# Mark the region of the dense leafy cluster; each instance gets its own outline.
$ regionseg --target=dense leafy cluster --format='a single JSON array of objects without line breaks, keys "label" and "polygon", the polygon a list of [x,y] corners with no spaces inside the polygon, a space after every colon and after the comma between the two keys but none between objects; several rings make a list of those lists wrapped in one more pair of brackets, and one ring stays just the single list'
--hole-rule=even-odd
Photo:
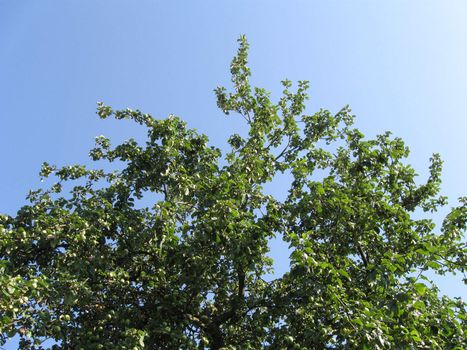
[{"label": "dense leafy cluster", "polygon": [[[131,119],[148,129],[146,145],[130,140],[112,148],[109,138],[98,137],[90,155],[93,160],[118,163],[116,171],[94,170],[78,165],[59,168],[44,163],[40,175],[57,179],[49,189],[30,192],[30,204],[21,208],[15,217],[3,215],[0,220],[0,342],[19,334],[23,349],[41,349],[43,340],[51,338],[59,349],[466,349],[467,308],[461,300],[438,296],[438,288],[426,277],[426,271],[465,273],[467,248],[462,238],[467,222],[467,198],[460,199],[437,231],[429,214],[447,201],[439,195],[441,161],[436,154],[431,160],[429,180],[419,186],[414,169],[404,162],[409,152],[402,140],[387,133],[368,141],[353,125],[353,117],[347,107],[335,114],[323,109],[311,115],[304,114],[308,83],[302,80],[294,92],[290,81],[283,81],[284,93],[276,104],[264,89],[250,87],[247,63],[248,43],[241,37],[239,50],[231,65],[233,90],[215,89],[219,108],[225,113],[240,114],[248,124],[248,135],[233,134],[229,139],[230,150],[223,156],[219,149],[209,146],[207,137],[187,128],[184,122],[173,115],[162,121],[136,110],[115,111],[100,103],[97,110],[101,118]],[[275,237],[290,243],[290,269],[284,276],[271,276],[272,259],[268,256],[268,242]],[[264,193],[263,186],[284,172],[291,182],[284,202]]]}]

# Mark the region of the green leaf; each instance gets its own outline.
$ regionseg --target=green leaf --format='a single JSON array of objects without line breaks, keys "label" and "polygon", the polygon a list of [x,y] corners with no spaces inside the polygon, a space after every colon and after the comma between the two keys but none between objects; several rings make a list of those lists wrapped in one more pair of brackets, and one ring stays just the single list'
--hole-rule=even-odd
[{"label": "green leaf", "polygon": [[414,283],[414,285],[413,285],[418,295],[424,295],[427,289],[426,285],[422,283]]}]

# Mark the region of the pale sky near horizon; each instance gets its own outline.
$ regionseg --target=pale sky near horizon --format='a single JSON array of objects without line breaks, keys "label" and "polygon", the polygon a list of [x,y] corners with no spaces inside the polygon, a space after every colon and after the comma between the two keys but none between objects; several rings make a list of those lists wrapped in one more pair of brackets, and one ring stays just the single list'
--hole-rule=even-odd
[{"label": "pale sky near horizon", "polygon": [[[238,0],[234,1],[78,0],[0,0],[0,148],[2,152],[0,179],[0,212],[12,214],[24,203],[27,190],[41,186],[37,173],[43,160],[55,164],[91,163],[87,155],[97,135],[103,134],[117,141],[131,137],[142,138],[145,131],[126,122],[100,121],[95,114],[96,101],[102,101],[116,108],[138,108],[161,119],[172,113],[186,120],[188,125],[209,136],[212,145],[223,147],[228,135],[244,128],[241,118],[226,117],[217,109],[213,89],[219,85],[229,86],[229,64],[237,48],[236,38],[245,33],[250,41],[250,64],[253,73],[252,82],[278,96],[281,90],[280,79],[309,80],[311,85],[308,114],[322,107],[336,112],[347,103],[351,106],[359,129],[369,137],[388,130],[403,138],[411,150],[410,161],[421,176],[420,181],[426,179],[429,155],[438,151],[445,162],[442,190],[455,206],[457,197],[467,194],[467,7],[466,1],[403,0],[383,1]],[[455,277],[440,279],[442,293],[467,298],[467,288]],[[285,271],[287,253],[279,243],[272,251],[278,259],[278,271]]]}]

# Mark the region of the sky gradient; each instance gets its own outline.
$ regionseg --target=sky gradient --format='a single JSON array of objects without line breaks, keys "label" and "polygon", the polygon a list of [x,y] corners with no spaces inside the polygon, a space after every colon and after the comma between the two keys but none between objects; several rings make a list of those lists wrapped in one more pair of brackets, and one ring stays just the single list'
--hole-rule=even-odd
[{"label": "sky gradient", "polygon": [[[359,129],[370,137],[388,130],[403,138],[411,150],[410,161],[421,176],[420,181],[426,180],[429,156],[438,151],[445,162],[442,189],[454,206],[457,197],[467,194],[467,74],[467,3],[463,1],[308,1],[237,0],[233,1],[77,0],[0,0],[0,148],[2,152],[0,179],[0,212],[12,214],[24,203],[27,190],[41,186],[37,173],[43,161],[59,165],[79,163],[91,164],[87,155],[97,135],[103,134],[118,142],[132,137],[143,139],[145,131],[129,123],[99,120],[95,114],[96,101],[102,101],[116,108],[138,108],[160,119],[173,113],[187,121],[188,126],[208,135],[213,145],[224,147],[229,134],[246,130],[241,118],[226,117],[217,109],[213,89],[220,84],[229,87],[229,64],[237,48],[236,40],[240,34],[246,34],[250,43],[250,62],[253,85],[264,87],[276,97],[281,90],[280,79],[309,80],[311,84],[308,114],[322,107],[336,112],[347,103],[351,106]],[[440,279],[442,292],[467,298],[467,289],[455,277]],[[273,243],[273,255],[278,257],[278,272],[285,271],[287,252],[280,243]],[[275,191],[278,196],[284,195],[279,185]]]}]

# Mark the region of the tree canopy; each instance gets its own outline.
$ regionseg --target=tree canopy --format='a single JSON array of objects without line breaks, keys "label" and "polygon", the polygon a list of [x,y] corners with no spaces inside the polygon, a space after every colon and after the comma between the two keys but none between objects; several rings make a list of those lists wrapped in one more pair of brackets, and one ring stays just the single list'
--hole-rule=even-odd
[{"label": "tree canopy", "polygon": [[[467,348],[465,303],[461,299],[441,296],[437,287],[426,275],[430,271],[440,274],[465,272],[467,247],[463,237],[467,223],[467,197],[460,198],[458,206],[452,208],[440,227],[435,227],[433,212],[448,202],[439,192],[442,162],[437,154],[432,155],[427,182],[419,185],[416,172],[406,161],[409,151],[402,140],[387,132],[369,140],[353,126],[354,117],[347,106],[335,114],[323,109],[311,114],[305,114],[308,82],[300,80],[295,88],[289,80],[282,81],[283,95],[275,103],[267,91],[249,84],[248,42],[241,36],[238,51],[230,66],[233,88],[216,87],[217,105],[224,113],[242,116],[249,129],[245,135],[233,134],[228,140],[230,148],[226,153],[208,144],[208,138],[189,128],[176,116],[160,120],[138,110],[117,110],[100,103],[97,112],[100,118],[130,119],[148,129],[145,145],[131,139],[114,147],[108,138],[100,136],[90,154],[93,161],[114,163],[114,170],[108,165],[92,168],[81,165],[58,167],[43,163],[40,176],[55,180],[50,187],[29,192],[29,204],[22,207],[15,216],[0,216],[0,344],[17,334],[22,349],[43,349],[42,341],[53,338],[56,349],[458,349]],[[282,276],[273,275],[268,243],[273,238],[289,242],[291,268]],[[290,180],[287,198],[281,200],[264,192],[263,186],[285,172]]]}]

